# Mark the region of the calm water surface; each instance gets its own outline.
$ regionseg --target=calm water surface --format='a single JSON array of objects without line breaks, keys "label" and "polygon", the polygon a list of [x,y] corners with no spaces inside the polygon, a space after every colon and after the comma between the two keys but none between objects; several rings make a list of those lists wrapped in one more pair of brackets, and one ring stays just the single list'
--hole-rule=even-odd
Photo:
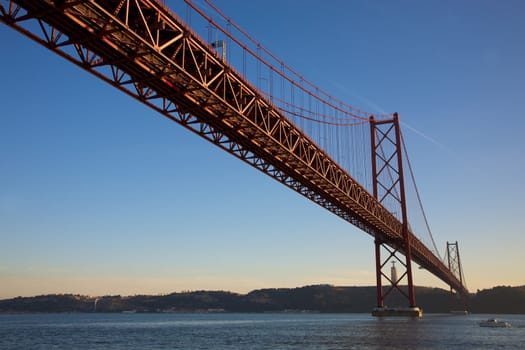
[{"label": "calm water surface", "polygon": [[[467,316],[427,315],[420,319],[392,318],[375,318],[367,314],[24,314],[20,315],[0,315],[0,349],[196,349],[313,349],[317,350],[360,349],[525,349],[525,315],[471,315]],[[483,328],[478,326],[478,321],[496,316],[512,323],[513,328]]]}]

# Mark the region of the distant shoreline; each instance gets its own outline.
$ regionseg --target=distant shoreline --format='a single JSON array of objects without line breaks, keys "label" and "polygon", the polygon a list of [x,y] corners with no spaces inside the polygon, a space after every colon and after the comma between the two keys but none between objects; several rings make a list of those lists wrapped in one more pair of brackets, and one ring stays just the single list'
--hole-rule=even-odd
[{"label": "distant shoreline", "polygon": [[[165,295],[105,296],[98,297],[67,294],[55,294],[30,297],[22,297],[0,300],[0,313],[151,313],[317,313],[370,313],[375,306],[375,286],[359,287],[342,287],[327,285],[314,285],[295,288],[262,289],[243,294],[221,291],[198,291],[174,293]],[[469,313],[484,314],[525,314],[525,286],[515,287],[500,286],[471,294],[466,309]],[[449,313],[453,310],[462,311],[466,308],[446,290],[438,288],[416,287],[416,304],[427,313]],[[388,306],[405,306],[406,300],[400,295],[392,294],[387,300]]]}]

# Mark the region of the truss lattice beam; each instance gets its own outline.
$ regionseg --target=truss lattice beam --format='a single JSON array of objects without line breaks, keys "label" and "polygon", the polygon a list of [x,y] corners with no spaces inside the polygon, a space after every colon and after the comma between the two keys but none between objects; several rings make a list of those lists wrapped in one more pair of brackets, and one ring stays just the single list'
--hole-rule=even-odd
[{"label": "truss lattice beam", "polygon": [[[382,205],[285,116],[252,85],[222,59],[212,47],[186,26],[180,18],[155,0],[0,0],[0,20],[65,58],[258,169],[373,236],[380,235],[386,243],[394,247],[402,247],[402,223]],[[414,260],[457,290],[462,290],[461,284],[429,249],[412,235],[411,241]]]}]

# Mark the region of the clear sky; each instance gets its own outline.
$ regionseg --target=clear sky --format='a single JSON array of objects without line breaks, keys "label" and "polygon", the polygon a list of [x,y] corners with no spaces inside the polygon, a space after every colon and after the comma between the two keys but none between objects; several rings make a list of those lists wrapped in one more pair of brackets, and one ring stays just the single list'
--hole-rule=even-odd
[{"label": "clear sky", "polygon": [[[165,293],[184,290],[219,289],[243,292],[258,288],[299,286],[308,284],[375,285],[373,239],[327,211],[7,27],[0,24],[0,80],[0,298],[50,293],[108,294]],[[520,0],[404,1],[230,0],[216,3],[233,20],[291,66],[324,89],[355,106],[374,111],[399,111],[412,163],[436,243],[444,251],[446,241],[459,241],[463,267],[470,291],[501,285],[524,285],[525,207],[524,163],[525,139],[525,2]],[[416,285],[447,287],[427,272],[415,269]]]}]

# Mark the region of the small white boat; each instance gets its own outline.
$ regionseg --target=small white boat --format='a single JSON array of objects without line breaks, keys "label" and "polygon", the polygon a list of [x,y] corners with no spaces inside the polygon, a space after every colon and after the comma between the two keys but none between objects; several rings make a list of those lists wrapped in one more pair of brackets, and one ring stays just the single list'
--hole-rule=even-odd
[{"label": "small white boat", "polygon": [[489,320],[481,321],[479,325],[482,327],[501,327],[505,328],[507,327],[511,327],[511,324],[508,322],[496,319],[487,319]]}]

